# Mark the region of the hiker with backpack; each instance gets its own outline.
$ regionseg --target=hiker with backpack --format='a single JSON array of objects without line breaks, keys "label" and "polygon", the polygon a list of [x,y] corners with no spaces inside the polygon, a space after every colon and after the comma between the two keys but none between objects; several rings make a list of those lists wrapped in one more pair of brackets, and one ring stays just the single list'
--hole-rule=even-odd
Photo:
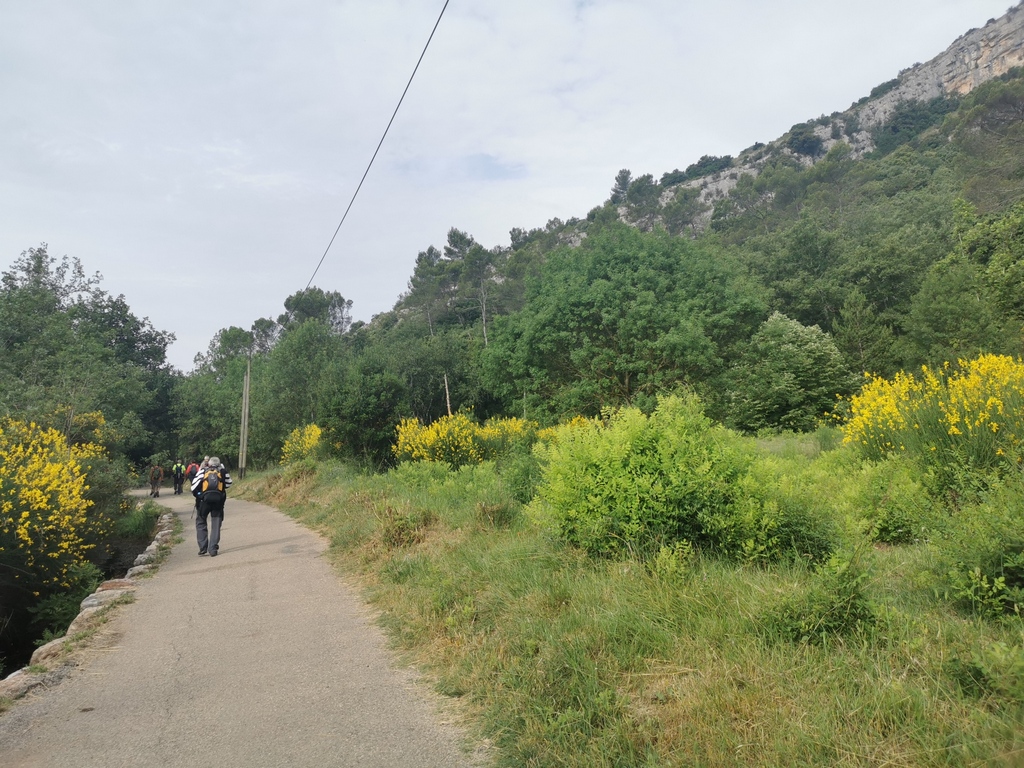
[{"label": "hiker with backpack", "polygon": [[191,489],[191,485],[195,477],[199,470],[199,466],[194,459],[191,459],[187,467],[185,473],[185,478]]},{"label": "hiker with backpack", "polygon": [[174,495],[180,495],[183,491],[183,485],[185,477],[186,468],[180,457],[171,468],[174,486]]},{"label": "hiker with backpack", "polygon": [[200,556],[208,553],[212,557],[218,556],[220,535],[223,520],[227,489],[231,485],[232,481],[228,473],[217,457],[210,457],[200,469],[192,483],[191,490],[197,501],[196,528]]},{"label": "hiker with backpack", "polygon": [[164,473],[163,469],[158,462],[154,461],[149,472],[149,480],[151,488],[150,496],[155,498],[159,496],[160,487],[164,477]]}]

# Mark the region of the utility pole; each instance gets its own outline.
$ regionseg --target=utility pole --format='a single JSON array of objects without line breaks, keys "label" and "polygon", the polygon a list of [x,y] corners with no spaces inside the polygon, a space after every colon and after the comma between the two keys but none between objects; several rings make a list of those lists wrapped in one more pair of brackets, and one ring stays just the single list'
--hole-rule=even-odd
[{"label": "utility pole", "polygon": [[239,479],[244,478],[246,467],[248,433],[249,413],[249,399],[251,368],[252,348],[250,344],[249,353],[247,359],[247,366],[244,379],[242,399],[242,409],[240,431],[239,464]]}]

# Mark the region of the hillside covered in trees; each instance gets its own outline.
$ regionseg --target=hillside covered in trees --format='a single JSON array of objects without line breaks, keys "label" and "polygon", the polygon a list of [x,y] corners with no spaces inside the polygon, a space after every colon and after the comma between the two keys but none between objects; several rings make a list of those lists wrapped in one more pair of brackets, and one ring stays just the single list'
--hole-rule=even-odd
[{"label": "hillside covered in trees", "polygon": [[307,422],[322,425],[332,451],[382,467],[390,463],[395,424],[411,415],[427,423],[451,411],[472,411],[478,419],[510,413],[547,423],[625,405],[651,408],[656,394],[686,388],[700,393],[714,418],[741,430],[808,429],[858,386],[865,371],[884,375],[985,352],[1021,353],[1021,259],[1024,254],[1024,78],[1016,70],[961,97],[903,103],[886,122],[863,132],[848,111],[801,124],[770,145],[756,145],[734,157],[705,157],[684,170],[635,177],[625,168],[615,177],[608,199],[582,216],[528,231],[513,228],[509,247],[487,247],[454,228],[444,244],[420,251],[407,289],[392,309],[365,323],[349,323],[349,303],[339,293],[312,288],[290,296],[282,316],[257,320],[251,329],[225,328],[176,390],[180,444],[187,453],[208,446],[226,456],[237,454],[241,386],[248,353],[252,349],[252,454],[256,463],[274,463],[286,434]]}]

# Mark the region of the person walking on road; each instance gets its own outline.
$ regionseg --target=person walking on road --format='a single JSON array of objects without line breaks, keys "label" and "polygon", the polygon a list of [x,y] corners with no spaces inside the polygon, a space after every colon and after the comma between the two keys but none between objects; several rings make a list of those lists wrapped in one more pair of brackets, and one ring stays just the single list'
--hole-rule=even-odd
[{"label": "person walking on road", "polygon": [[218,457],[210,457],[193,480],[191,490],[197,501],[196,530],[200,556],[208,553],[212,558],[218,555],[221,529],[223,521],[227,489],[233,482]]},{"label": "person walking on road", "polygon": [[174,495],[182,494],[186,468],[180,457],[172,467],[171,472],[172,472],[174,487]]},{"label": "person walking on road", "polygon": [[151,487],[150,497],[159,497],[160,486],[164,477],[164,473],[163,469],[158,462],[154,462],[149,473],[149,480]]}]

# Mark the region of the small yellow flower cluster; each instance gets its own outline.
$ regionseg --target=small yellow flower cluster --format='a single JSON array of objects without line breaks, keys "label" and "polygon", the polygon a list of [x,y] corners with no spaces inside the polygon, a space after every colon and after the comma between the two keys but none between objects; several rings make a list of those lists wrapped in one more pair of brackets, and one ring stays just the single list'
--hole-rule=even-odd
[{"label": "small yellow flower cluster", "polygon": [[56,430],[14,420],[0,419],[0,553],[12,569],[14,579],[46,588],[57,587],[65,583],[70,568],[85,561],[88,550],[95,546],[92,542],[105,533],[106,518],[88,513],[94,503],[84,497],[88,489],[86,474],[89,460],[103,455],[103,449],[90,443],[68,446],[62,435]]},{"label": "small yellow flower cluster", "polygon": [[861,391],[850,399],[850,417],[843,427],[845,442],[856,446],[869,457],[878,458],[893,452],[905,452],[931,457],[929,463],[945,462],[978,469],[995,469],[1011,458],[1014,462],[1021,457],[1021,441],[1024,436],[1024,363],[1007,356],[983,355],[973,360],[959,360],[957,366],[944,365],[934,370],[924,366],[918,378],[901,372],[892,381],[870,376]]},{"label": "small yellow flower cluster", "polygon": [[492,419],[480,426],[468,414],[460,412],[453,415],[444,417],[425,427],[417,418],[403,419],[397,428],[397,441],[393,448],[393,452],[399,461],[431,461],[447,463],[454,468],[497,458],[510,450],[513,445],[523,442],[529,443],[534,440],[537,429],[536,423],[515,418]]},{"label": "small yellow flower cluster", "polygon": [[285,441],[282,450],[281,465],[287,465],[314,456],[320,442],[322,434],[321,428],[315,424],[310,424],[293,430]]},{"label": "small yellow flower cluster", "polygon": [[554,427],[549,427],[538,430],[536,435],[539,443],[550,444],[558,442],[560,434],[571,434],[584,428],[590,428],[593,424],[593,420],[577,415],[568,421],[560,424]]}]

